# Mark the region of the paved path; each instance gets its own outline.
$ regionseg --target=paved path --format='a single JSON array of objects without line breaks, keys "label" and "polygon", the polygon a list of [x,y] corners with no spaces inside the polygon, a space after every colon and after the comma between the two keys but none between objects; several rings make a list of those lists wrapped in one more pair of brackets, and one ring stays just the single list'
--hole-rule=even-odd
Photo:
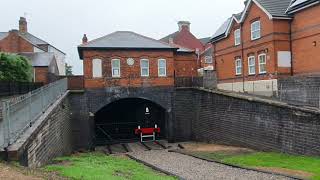
[{"label": "paved path", "polygon": [[134,151],[129,154],[138,159],[153,165],[161,169],[177,175],[185,179],[190,180],[286,180],[289,178],[269,174],[261,173],[254,171],[245,170],[219,164],[198,159],[193,157],[172,152],[168,152],[168,150],[155,150],[147,151],[143,150],[139,147],[131,146],[130,148]]}]

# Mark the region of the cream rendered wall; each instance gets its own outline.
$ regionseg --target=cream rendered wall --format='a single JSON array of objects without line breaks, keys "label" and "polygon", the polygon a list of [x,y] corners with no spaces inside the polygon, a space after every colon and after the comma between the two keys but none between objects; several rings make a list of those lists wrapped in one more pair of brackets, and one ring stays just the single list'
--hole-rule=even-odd
[{"label": "cream rendered wall", "polygon": [[[245,92],[252,94],[267,96],[273,96],[278,90],[278,84],[277,79],[273,79],[271,80],[267,80],[249,81],[245,81],[244,84],[244,88]],[[243,92],[243,82],[235,82],[233,83],[218,83],[218,89],[231,91],[238,92]]]}]

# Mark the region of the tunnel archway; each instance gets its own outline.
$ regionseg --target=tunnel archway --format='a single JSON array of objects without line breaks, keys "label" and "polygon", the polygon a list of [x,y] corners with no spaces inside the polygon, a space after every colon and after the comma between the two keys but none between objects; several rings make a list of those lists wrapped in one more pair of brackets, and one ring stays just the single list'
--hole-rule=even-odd
[{"label": "tunnel archway", "polygon": [[154,127],[156,123],[161,129],[161,131],[158,138],[166,138],[167,120],[167,114],[166,109],[155,103],[149,100],[141,98],[125,98],[113,102],[105,106],[95,113],[94,119],[95,123],[95,139],[96,145],[102,145],[123,142],[138,140],[139,136],[135,135],[134,131],[138,126],[145,127]]}]

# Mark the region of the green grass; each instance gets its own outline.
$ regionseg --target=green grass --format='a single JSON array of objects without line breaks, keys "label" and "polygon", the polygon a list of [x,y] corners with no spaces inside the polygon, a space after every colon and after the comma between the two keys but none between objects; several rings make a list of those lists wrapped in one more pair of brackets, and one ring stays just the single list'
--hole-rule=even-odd
[{"label": "green grass", "polygon": [[150,168],[143,165],[133,160],[129,159],[125,157],[107,156],[103,154],[99,153],[87,153],[85,154],[81,154],[68,157],[57,158],[55,161],[60,163],[47,166],[43,169],[50,171],[58,172],[60,175],[74,179],[93,180],[105,179],[112,180],[128,180],[126,179],[135,180],[173,180],[177,178],[168,176],[155,171]]},{"label": "green grass", "polygon": [[311,177],[312,180],[320,180],[320,157],[314,157],[300,156],[290,155],[279,153],[273,153],[259,152],[243,154],[233,154],[220,152],[216,153],[204,153],[194,153],[194,155],[210,159],[217,160],[227,163],[236,165],[244,167],[249,167],[253,168],[258,167],[264,167],[283,168],[293,170],[297,170],[306,172],[311,173],[315,176]]}]

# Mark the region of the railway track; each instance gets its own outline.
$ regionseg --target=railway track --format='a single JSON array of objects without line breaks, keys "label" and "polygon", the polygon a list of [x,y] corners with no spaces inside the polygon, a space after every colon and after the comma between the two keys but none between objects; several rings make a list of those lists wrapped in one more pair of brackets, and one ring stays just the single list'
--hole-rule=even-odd
[{"label": "railway track", "polygon": [[106,154],[124,154],[129,152],[140,151],[160,150],[168,149],[167,148],[163,143],[162,143],[158,141],[154,141],[156,142],[141,142],[129,143],[111,144],[105,146],[101,146],[96,149],[102,151]]}]

